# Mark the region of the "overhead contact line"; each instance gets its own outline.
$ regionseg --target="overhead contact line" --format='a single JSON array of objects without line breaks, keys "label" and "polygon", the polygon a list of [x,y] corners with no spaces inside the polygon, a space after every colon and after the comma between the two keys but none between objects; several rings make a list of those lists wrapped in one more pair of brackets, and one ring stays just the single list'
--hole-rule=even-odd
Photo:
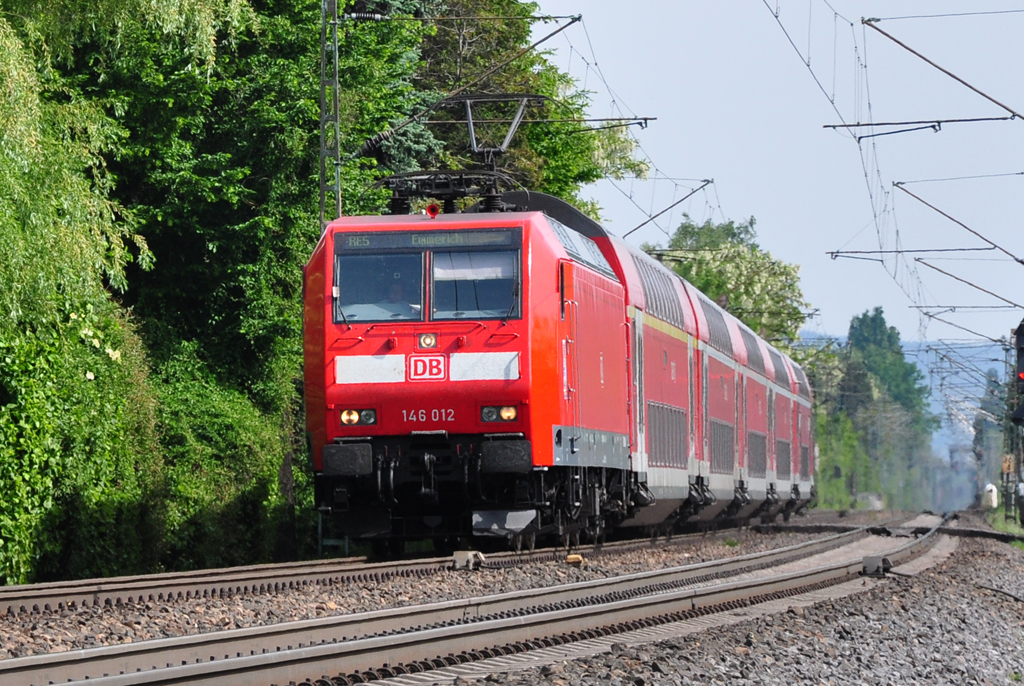
[{"label": "overhead contact line", "polygon": [[879,28],[876,24],[878,19],[867,18],[861,20],[862,25],[872,29],[940,71],[960,83],[964,86],[1006,111],[1014,118],[1021,119],[1021,114],[972,85],[965,80],[942,67],[888,33]]},{"label": "overhead contact line", "polygon": [[898,183],[893,183],[894,186],[944,217],[955,223],[991,246],[1005,254],[1019,264],[1024,265],[1024,260],[1023,260],[970,227],[911,192]]},{"label": "overhead contact line", "polygon": [[1014,306],[1019,309],[1024,309],[1024,306],[1012,301],[951,273],[941,269],[927,262],[922,258],[914,258],[915,262],[919,263],[980,291]]},{"label": "overhead contact line", "polygon": [[1005,340],[991,338],[991,337],[968,328],[954,323],[927,312],[923,312],[924,316],[929,318],[946,324],[971,334],[990,341],[997,344],[1004,344]]},{"label": "overhead contact line", "polygon": [[657,218],[689,198],[709,185],[713,183],[713,179],[705,179],[700,186],[678,200],[674,202],[629,231],[622,236],[623,239],[649,223],[653,222]]},{"label": "overhead contact line", "polygon": [[[931,249],[904,249],[882,250],[843,250],[829,251],[825,253],[834,260],[841,257],[848,257],[852,255],[891,254],[941,253],[950,252],[973,252],[990,251],[998,249],[994,246],[986,248],[953,248]],[[917,306],[912,307],[928,307],[930,306]]]},{"label": "overhead contact line", "polygon": [[1013,115],[1005,117],[985,117],[973,118],[921,120],[902,122],[875,122],[848,124],[825,124],[822,128],[839,129],[869,128],[878,127],[911,126],[913,128],[905,128],[892,131],[887,131],[853,136],[858,143],[865,139],[925,130],[931,130],[937,133],[941,131],[942,124],[1000,121],[1007,121],[1017,118]]}]

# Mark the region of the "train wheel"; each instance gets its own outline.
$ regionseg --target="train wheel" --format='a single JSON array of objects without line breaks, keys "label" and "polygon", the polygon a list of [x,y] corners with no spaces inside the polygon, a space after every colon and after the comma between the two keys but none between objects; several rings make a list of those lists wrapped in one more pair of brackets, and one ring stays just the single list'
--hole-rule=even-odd
[{"label": "train wheel", "polygon": [[570,550],[577,550],[580,546],[580,529],[575,529],[569,533],[569,546],[568,546]]},{"label": "train wheel", "polygon": [[536,533],[532,531],[524,534],[525,540],[524,544],[529,552],[533,552],[536,547]]},{"label": "train wheel", "polygon": [[599,515],[590,518],[585,532],[589,541],[596,546],[601,545],[604,541],[605,533],[606,529],[603,517]]}]

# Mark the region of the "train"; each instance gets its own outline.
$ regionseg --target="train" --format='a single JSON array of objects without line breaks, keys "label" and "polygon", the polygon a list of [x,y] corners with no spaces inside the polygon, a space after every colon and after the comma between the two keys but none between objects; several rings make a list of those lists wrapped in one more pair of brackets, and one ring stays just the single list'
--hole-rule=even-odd
[{"label": "train", "polygon": [[815,453],[811,390],[805,370],[662,263],[621,240],[570,204],[544,193],[511,191],[489,196],[460,212],[453,201],[416,213],[406,198],[385,215],[343,217],[328,223],[304,270],[304,386],[308,440],[313,464],[316,508],[345,536],[382,547],[429,539],[440,545],[467,540],[502,539],[519,550],[544,539],[568,546],[604,538],[611,530],[638,527],[657,533],[683,523],[777,517],[806,507],[814,495]]}]

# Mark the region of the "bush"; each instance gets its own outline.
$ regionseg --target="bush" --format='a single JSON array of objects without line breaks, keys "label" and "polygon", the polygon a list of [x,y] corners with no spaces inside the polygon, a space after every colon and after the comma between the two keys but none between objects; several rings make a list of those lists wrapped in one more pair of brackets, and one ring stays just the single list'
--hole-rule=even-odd
[{"label": "bush", "polygon": [[0,488],[6,496],[0,501],[0,576],[6,583],[143,571],[156,562],[157,511],[148,505],[160,471],[153,413],[154,404],[141,345],[129,323],[119,317],[113,303],[65,310],[59,319],[37,322],[35,326],[6,327],[0,345]]},{"label": "bush", "polygon": [[194,344],[186,344],[162,367],[159,395],[158,428],[165,457],[165,497],[167,504],[165,565],[181,569],[224,566],[269,561],[274,557],[279,521],[289,514],[278,483],[285,449],[281,424],[261,413],[244,393],[218,385],[207,368],[196,360]]}]

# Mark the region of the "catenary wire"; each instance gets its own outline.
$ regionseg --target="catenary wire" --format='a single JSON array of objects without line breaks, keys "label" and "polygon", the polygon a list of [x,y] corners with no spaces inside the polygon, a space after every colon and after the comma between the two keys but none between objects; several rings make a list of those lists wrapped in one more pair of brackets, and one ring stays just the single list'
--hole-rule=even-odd
[{"label": "catenary wire", "polygon": [[875,22],[886,21],[891,21],[913,19],[920,19],[941,18],[962,17],[996,15],[1024,13],[1024,9],[1015,9],[1012,10],[978,11],[972,12],[950,13],[923,15],[910,15],[889,17],[873,18],[870,20]]},{"label": "catenary wire", "polygon": [[909,181],[901,181],[895,182],[896,185],[903,186],[908,184],[934,182],[969,180],[1006,177],[1019,176],[1024,176],[1024,171],[1019,172],[1003,173],[992,174],[939,178],[911,180]]}]

